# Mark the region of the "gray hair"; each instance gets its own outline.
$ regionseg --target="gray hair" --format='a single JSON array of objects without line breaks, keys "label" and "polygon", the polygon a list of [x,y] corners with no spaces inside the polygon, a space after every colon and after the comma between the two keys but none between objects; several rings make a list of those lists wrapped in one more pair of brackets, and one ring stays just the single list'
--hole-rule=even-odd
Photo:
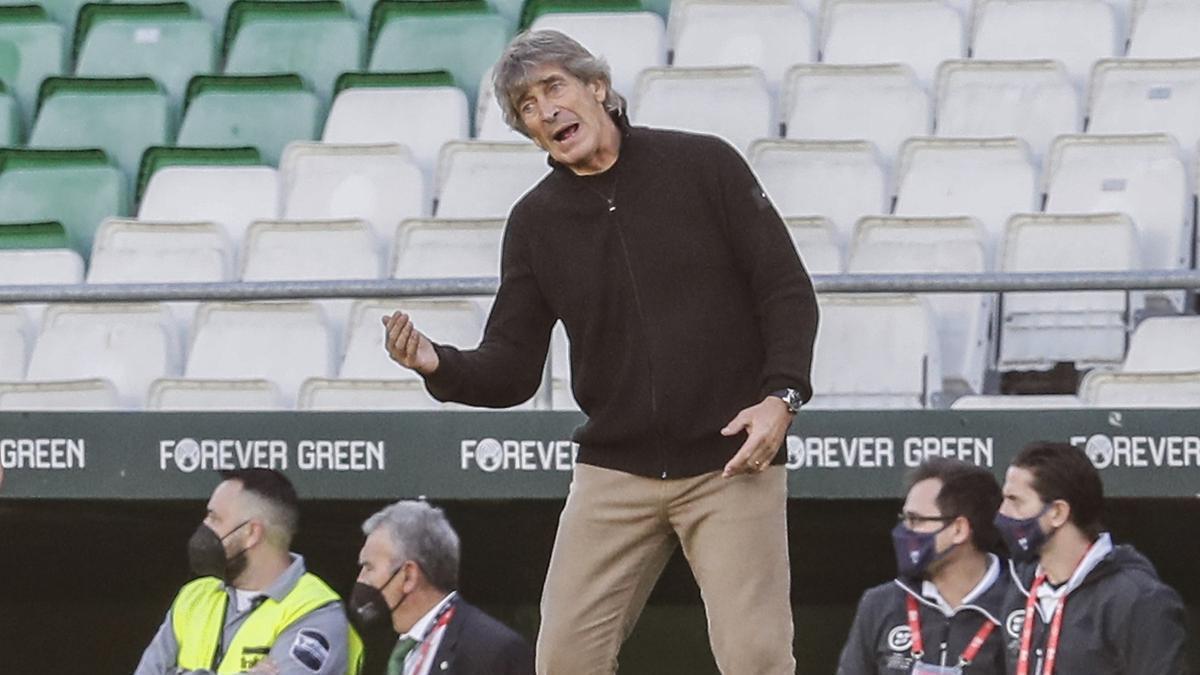
[{"label": "gray hair", "polygon": [[417,564],[432,585],[443,591],[457,590],[460,559],[460,539],[441,510],[422,501],[403,500],[384,508],[367,519],[362,526],[363,533],[368,536],[381,527],[386,529],[393,543],[394,563],[410,560]]},{"label": "gray hair", "polygon": [[523,31],[512,40],[494,67],[492,80],[495,96],[508,126],[528,137],[530,133],[521,119],[517,106],[532,84],[533,71],[545,65],[557,66],[584,83],[603,82],[606,86],[606,95],[603,105],[610,112],[624,111],[626,100],[613,89],[609,66],[603,58],[595,56],[569,36],[554,30]]}]

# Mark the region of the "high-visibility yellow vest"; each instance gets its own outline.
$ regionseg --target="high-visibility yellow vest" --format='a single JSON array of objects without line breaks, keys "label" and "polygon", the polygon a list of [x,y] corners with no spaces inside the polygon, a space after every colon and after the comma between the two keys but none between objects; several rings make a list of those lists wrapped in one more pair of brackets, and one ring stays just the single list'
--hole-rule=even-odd
[{"label": "high-visibility yellow vest", "polygon": [[[246,672],[268,656],[279,635],[308,613],[340,600],[339,596],[319,578],[306,572],[281,602],[268,597],[254,609],[237,630],[230,644],[225,645],[223,656],[218,653],[222,636],[229,597],[220,580],[214,577],[205,577],[192,581],[182,588],[172,606],[172,626],[179,650],[176,666],[189,670],[207,669],[222,675]],[[348,626],[346,675],[360,675],[363,650],[362,641],[353,627]]]}]

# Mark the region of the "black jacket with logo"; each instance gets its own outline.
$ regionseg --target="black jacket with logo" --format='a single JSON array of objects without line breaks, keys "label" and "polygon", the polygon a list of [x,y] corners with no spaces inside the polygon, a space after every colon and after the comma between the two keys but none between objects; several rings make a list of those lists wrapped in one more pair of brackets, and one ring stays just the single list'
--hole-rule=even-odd
[{"label": "black jacket with logo", "polygon": [[906,598],[910,596],[918,599],[921,629],[925,651],[921,661],[933,665],[954,666],[985,622],[991,622],[995,627],[973,662],[962,670],[964,675],[1004,675],[1004,630],[999,621],[1010,582],[1002,566],[1000,575],[990,587],[970,603],[959,606],[951,615],[947,615],[936,604],[920,595],[920,583],[900,579],[868,589],[861,598],[851,630],[840,657],[837,675],[906,675],[912,671],[913,663],[911,632],[907,620]]},{"label": "black jacket with logo", "polygon": [[[1113,548],[1066,598],[1054,675],[1185,675],[1185,611],[1180,596],[1171,588],[1160,581],[1151,563],[1131,546],[1121,545]],[[1005,605],[1005,634],[1009,675],[1016,674],[1021,633],[1029,590],[1035,578],[1037,562],[1010,566],[1011,583]],[[1040,675],[1050,624],[1035,610],[1037,616],[1031,638],[1030,675]]]}]

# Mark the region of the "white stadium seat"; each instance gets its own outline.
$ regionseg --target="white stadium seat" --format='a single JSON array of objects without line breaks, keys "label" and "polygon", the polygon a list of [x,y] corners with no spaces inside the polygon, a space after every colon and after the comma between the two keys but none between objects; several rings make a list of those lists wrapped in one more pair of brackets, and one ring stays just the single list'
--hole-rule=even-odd
[{"label": "white stadium seat", "polygon": [[923,86],[932,89],[938,65],[944,60],[963,58],[967,54],[963,15],[953,7],[939,0],[827,0],[824,7],[822,59],[827,64],[869,64],[902,63],[911,67]]},{"label": "white stadium seat", "polygon": [[214,167],[169,166],[155,172],[149,181],[137,214],[138,220],[186,222],[208,221],[222,225],[233,242],[239,242],[249,224],[256,220],[274,220],[280,217],[280,196],[278,175],[276,169],[266,166]]},{"label": "white stadium seat", "polygon": [[757,141],[751,149],[750,162],[764,189],[783,217],[821,216],[830,220],[838,231],[840,241],[849,241],[855,223],[861,216],[887,213],[890,208],[890,192],[886,169],[873,144],[859,141],[786,141]]},{"label": "white stadium seat", "polygon": [[638,75],[644,68],[665,66],[667,62],[667,44],[666,29],[661,17],[652,12],[555,12],[541,14],[530,26],[530,30],[557,30],[573,38],[592,53],[605,59],[610,68],[613,87],[619,93],[627,95],[633,90]]},{"label": "white stadium seat", "polygon": [[1093,63],[1100,59],[1116,56],[1123,48],[1123,37],[1119,33],[1118,17],[1112,6],[1103,0],[981,0],[976,10],[972,48],[972,57],[987,60],[1025,59],[1053,59],[1062,62],[1079,91],[1085,88]]},{"label": "white stadium seat", "polygon": [[1200,57],[1200,44],[1195,37],[1200,34],[1200,4],[1189,0],[1166,1],[1162,0],[1140,0],[1141,7],[1134,20],[1129,43],[1128,57],[1140,59],[1167,59]]},{"label": "white stadium seat", "polygon": [[[912,409],[937,405],[942,379],[937,335],[932,313],[924,301],[913,295],[831,295],[819,297],[821,317],[814,354],[812,380],[815,395],[807,407],[818,409],[842,408],[853,409]],[[872,330],[862,330],[868,324]]]},{"label": "white stadium seat", "polygon": [[420,375],[398,365],[390,359],[384,347],[384,327],[380,318],[399,310],[409,314],[415,328],[436,343],[444,343],[465,349],[475,347],[481,338],[486,317],[477,303],[460,299],[409,299],[396,301],[376,300],[360,301],[354,304],[348,328],[345,354],[339,373],[340,378],[359,379],[420,379]]},{"label": "white stadium seat", "polygon": [[[475,113],[476,139],[483,141],[493,141],[531,143],[529,139],[509,127],[504,121],[500,106],[494,94],[494,89],[492,85],[492,72],[490,68],[481,79]],[[632,90],[621,93],[627,97]]]},{"label": "white stadium seat", "polygon": [[754,140],[776,135],[776,119],[772,99],[761,70],[749,67],[696,68],[671,67],[646,69],[642,72],[632,99],[630,118],[634,124],[712,134],[723,138],[743,152],[747,151]]},{"label": "white stadium seat", "polygon": [[147,398],[147,410],[158,411],[274,411],[291,409],[286,404],[277,385],[266,380],[205,380],[174,378],[163,378],[152,382]]},{"label": "white stadium seat", "polygon": [[31,330],[26,312],[18,307],[0,306],[0,381],[20,381],[24,378],[29,351],[29,337]]},{"label": "white stadium seat", "polygon": [[1122,59],[1098,61],[1093,71],[1090,90],[1088,132],[1102,134],[1166,133],[1172,135],[1187,153],[1193,153],[1200,138],[1200,59],[1142,61]]},{"label": "white stadium seat", "polygon": [[7,411],[107,411],[118,410],[122,408],[116,389],[111,383],[103,379],[90,379],[79,381],[7,383],[0,383],[0,410]]},{"label": "white stadium seat", "polygon": [[493,277],[499,276],[504,220],[437,220],[406,220],[397,230],[391,261],[391,277],[396,278]]},{"label": "white stadium seat", "polygon": [[[1130,310],[1125,292],[1119,291],[1006,293],[1002,298],[1001,329],[998,367],[1001,371],[1024,370],[1049,370],[1059,362],[1074,362],[1085,366],[1120,362],[1125,350],[1127,317]],[[1009,221],[1003,248],[1001,272],[1021,272],[1132,271],[1140,268],[1137,231],[1129,217],[1122,214],[1092,215],[1017,215]]]},{"label": "white stadium seat", "polygon": [[427,176],[432,176],[442,144],[450,141],[469,138],[469,108],[465,92],[455,87],[413,87],[375,88],[349,88],[338,94],[330,110],[322,136],[324,142],[342,144],[368,144],[397,143],[408,147],[414,159]]},{"label": "white stadium seat", "polygon": [[551,404],[553,410],[572,410],[576,411],[580,409],[572,391],[571,382],[571,372],[569,339],[564,326],[561,322],[557,322],[552,330],[549,356],[551,375]]},{"label": "white stadium seat", "polygon": [[762,70],[768,84],[773,91],[778,91],[788,68],[795,64],[815,62],[817,55],[814,22],[804,10],[789,0],[693,0],[682,4],[679,11],[672,13],[673,31],[673,65],[687,67],[740,66],[755,66]]},{"label": "white stadium seat", "polygon": [[369,226],[365,222],[354,220],[336,221],[260,221],[251,225],[246,234],[241,262],[241,280],[248,281],[377,279],[381,277],[381,258],[377,242]]},{"label": "white stadium seat", "polygon": [[[984,230],[977,221],[967,218],[924,218],[877,217],[860,220],[850,253],[848,269],[849,273],[918,274],[978,274],[988,271]],[[988,362],[993,305],[991,294],[967,293],[925,294],[937,325],[945,390],[979,392],[983,391],[983,378]]]},{"label": "white stadium seat", "polygon": [[872,142],[889,163],[894,160],[904,140],[910,137],[930,135],[933,129],[932,104],[930,98],[909,67],[901,65],[857,66],[834,66],[821,64],[795,66],[788,73],[784,101],[784,123],[787,138],[813,140],[863,140]]},{"label": "white stadium seat", "polygon": [[915,138],[905,142],[899,164],[894,214],[904,216],[970,216],[983,224],[986,234],[984,242],[989,261],[1009,217],[1015,213],[1038,211],[1041,199],[1037,171],[1025,143],[1017,139],[953,139]]},{"label": "white stadium seat", "polygon": [[1079,93],[1062,64],[1052,60],[1008,61],[955,60],[943,63],[939,70],[936,110],[936,136],[950,138],[1017,137],[1027,141],[1036,158],[1044,157],[1056,135],[1082,132],[1083,109]]},{"label": "white stadium seat", "polygon": [[334,370],[333,343],[321,309],[313,303],[288,302],[284,303],[206,303],[197,310],[189,355],[184,375],[191,379],[239,380],[266,379],[278,385],[285,407],[292,407],[301,383],[309,377],[330,377]]},{"label": "white stadium seat", "polygon": [[439,410],[451,406],[438,401],[427,393],[423,380],[379,380],[311,378],[302,385],[298,406],[299,410],[322,411],[358,411]]},{"label": "white stadium seat", "polygon": [[76,284],[84,282],[84,263],[79,254],[71,249],[17,249],[15,250],[0,250],[0,285],[65,284]]},{"label": "white stadium seat", "polygon": [[498,143],[474,141],[448,142],[442,149],[437,171],[434,215],[440,218],[506,218],[513,205],[549,171],[545,152],[530,143]]},{"label": "white stadium seat", "polygon": [[954,410],[980,410],[1075,409],[1083,406],[1082,402],[1076,395],[968,395],[957,398],[950,407]]},{"label": "white stadium seat", "polygon": [[407,149],[395,144],[359,145],[298,142],[287,145],[280,164],[282,182],[283,218],[291,220],[319,220],[360,219],[368,222],[381,242],[389,243],[396,226],[405,219],[429,215],[433,180],[428,180]]},{"label": "white stadium seat", "polygon": [[88,283],[193,283],[229,281],[232,277],[231,252],[229,242],[223,229],[214,223],[157,223],[126,219],[108,219],[102,225],[95,238],[87,278]]},{"label": "white stadium seat", "polygon": [[155,378],[179,374],[181,363],[179,342],[173,318],[164,306],[155,304],[125,305],[90,304],[86,305],[64,305],[51,305],[44,314],[42,327],[32,352],[26,377],[30,381],[64,381],[101,378],[113,383],[123,408],[142,409],[147,388]]},{"label": "white stadium seat", "polygon": [[1129,347],[1121,367],[1122,372],[1154,373],[1173,372],[1200,372],[1200,316],[1157,316],[1147,318],[1139,323],[1130,338]]},{"label": "white stadium seat", "polygon": [[845,268],[838,232],[834,224],[825,217],[788,217],[785,222],[790,236],[796,249],[802,260],[809,275],[824,274],[840,274]]},{"label": "white stadium seat", "polygon": [[1123,373],[1094,371],[1087,374],[1081,381],[1079,395],[1085,405],[1093,407],[1120,408],[1200,408],[1200,373]]}]

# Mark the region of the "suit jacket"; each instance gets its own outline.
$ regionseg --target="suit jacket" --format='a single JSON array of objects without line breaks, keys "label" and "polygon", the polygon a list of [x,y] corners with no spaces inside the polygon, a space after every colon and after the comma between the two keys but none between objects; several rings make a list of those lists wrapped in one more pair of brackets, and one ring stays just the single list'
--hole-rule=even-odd
[{"label": "suit jacket", "polygon": [[430,675],[534,675],[533,651],[522,637],[511,629],[479,609],[460,599],[457,603],[455,614],[447,626],[429,671]]}]

